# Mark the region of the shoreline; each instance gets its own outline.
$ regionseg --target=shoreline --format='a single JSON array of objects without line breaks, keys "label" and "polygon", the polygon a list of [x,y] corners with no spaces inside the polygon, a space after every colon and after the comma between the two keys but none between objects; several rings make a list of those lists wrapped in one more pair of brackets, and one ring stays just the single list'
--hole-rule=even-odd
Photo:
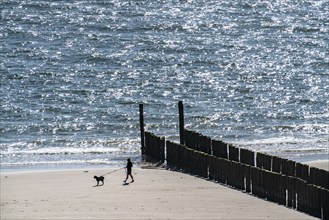
[{"label": "shoreline", "polygon": [[[3,168],[0,164],[0,173],[10,173],[23,172],[27,172],[50,171],[77,170],[100,169],[116,169],[120,167],[116,166],[96,165],[73,165],[67,166],[69,165],[61,166],[50,166],[46,165],[42,166],[27,166],[11,167],[7,167]],[[312,160],[299,162],[299,163],[306,164],[310,166],[329,171],[329,158],[327,159]],[[142,168],[142,166],[140,162],[133,164],[137,168]]]},{"label": "shoreline", "polygon": [[105,182],[103,186],[96,187],[95,175],[99,176],[117,169],[100,169],[20,172],[1,174],[1,218],[6,219],[77,219],[82,218],[103,219],[223,219],[316,219],[316,218],[275,203],[269,202],[246,193],[223,185],[187,174],[161,169],[153,169],[133,168],[135,183],[123,184],[125,174],[124,170],[105,175]]}]

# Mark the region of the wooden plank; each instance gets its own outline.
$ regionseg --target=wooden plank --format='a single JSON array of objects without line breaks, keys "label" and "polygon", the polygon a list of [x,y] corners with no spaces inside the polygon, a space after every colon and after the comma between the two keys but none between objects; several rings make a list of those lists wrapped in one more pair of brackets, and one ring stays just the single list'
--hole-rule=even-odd
[{"label": "wooden plank", "polygon": [[280,202],[279,195],[279,183],[278,185],[279,177],[280,177],[279,174],[272,172],[271,171],[271,176],[270,180],[271,188],[272,189],[271,192],[270,196],[267,198],[271,201],[278,203]]},{"label": "wooden plank", "polygon": [[321,205],[321,199],[320,190],[321,188],[317,186],[313,185],[308,185],[308,188],[310,197],[309,210],[311,215],[316,217],[321,218],[322,214]]},{"label": "wooden plank", "polygon": [[140,127],[141,147],[141,151],[142,155],[145,155],[145,136],[144,121],[144,117],[143,104],[139,104],[139,108],[140,120]]},{"label": "wooden plank", "polygon": [[192,144],[191,139],[191,131],[186,129],[184,129],[184,145],[188,147],[189,147],[192,145],[191,142]]},{"label": "wooden plank", "polygon": [[229,161],[225,159],[223,159],[221,160],[222,164],[222,171],[221,169],[222,175],[223,183],[228,185],[229,178],[230,172],[229,174],[230,170],[228,165]]},{"label": "wooden plank", "polygon": [[211,152],[211,142],[212,144],[211,138],[208,137],[203,135],[201,135],[199,136],[200,140],[199,142],[200,144],[200,150],[205,153],[210,154]]},{"label": "wooden plank", "polygon": [[222,159],[223,158],[219,158],[217,159],[218,169],[218,180],[220,183],[227,184],[227,181],[225,173],[226,172],[225,168],[226,170],[226,160]]},{"label": "wooden plank", "polygon": [[245,180],[246,184],[245,188],[246,192],[251,192],[251,180],[250,171],[251,167],[247,165],[246,167],[245,165]]},{"label": "wooden plank", "polygon": [[238,174],[238,182],[237,187],[238,189],[245,190],[245,175],[246,165],[240,163],[236,163],[237,168],[239,176]]},{"label": "wooden plank", "polygon": [[282,174],[290,176],[295,176],[296,170],[296,162],[294,161],[289,160],[285,159],[282,159]]},{"label": "wooden plank", "polygon": [[296,195],[295,182],[296,178],[294,177],[287,176],[286,181],[287,179],[287,185],[288,199],[288,203],[287,201],[288,207],[290,207],[295,208],[296,206]]},{"label": "wooden plank", "polygon": [[208,172],[209,166],[209,158],[210,154],[204,153],[202,153],[201,156],[202,156],[201,161],[202,159],[202,176],[207,179],[209,176]]},{"label": "wooden plank", "polygon": [[296,177],[297,177],[308,182],[309,180],[309,166],[305,164],[297,163],[296,164]]},{"label": "wooden plank", "polygon": [[192,131],[193,141],[193,149],[196,150],[200,150],[200,135],[199,133],[194,131],[193,133]]},{"label": "wooden plank", "polygon": [[272,171],[278,173],[282,173],[281,171],[282,163],[282,159],[278,157],[272,156]]},{"label": "wooden plank", "polygon": [[145,132],[144,135],[145,133],[145,143],[144,150],[144,154],[146,157],[148,153],[149,143],[149,132]]},{"label": "wooden plank", "polygon": [[329,189],[329,172],[325,170],[319,169],[314,167],[310,167],[309,183],[319,186],[323,187],[321,188]]},{"label": "wooden plank", "polygon": [[257,152],[256,157],[256,167],[261,168],[259,169],[263,169],[263,163],[264,157],[263,156],[264,154]]},{"label": "wooden plank", "polygon": [[215,157],[213,157],[213,159],[214,165],[213,163],[214,169],[214,179],[218,182],[220,182],[219,176],[221,171],[220,168],[219,160],[220,160],[219,158]]},{"label": "wooden plank", "polygon": [[167,141],[166,144],[166,162],[168,167],[172,167],[172,143],[169,141]]},{"label": "wooden plank", "polygon": [[215,174],[214,159],[215,157],[213,155],[209,155],[208,158],[209,173],[208,178],[210,180],[215,180]]},{"label": "wooden plank", "polygon": [[263,178],[263,174],[261,169],[257,168],[251,167],[251,171],[252,183],[252,194],[253,194],[261,198],[264,198]]},{"label": "wooden plank", "polygon": [[184,111],[183,102],[181,101],[178,102],[179,118],[179,123],[180,139],[180,144],[183,145],[185,144],[184,122]]},{"label": "wooden plank", "polygon": [[251,165],[249,166],[254,166],[255,164],[255,156],[253,151],[246,149],[241,148],[240,151],[240,162],[246,164]]},{"label": "wooden plank", "polygon": [[262,153],[257,153],[256,155],[256,159],[257,167],[263,169],[270,171],[272,170],[272,156]]},{"label": "wooden plank", "polygon": [[296,183],[297,201],[297,210],[299,211],[306,212],[308,211],[307,207],[308,199],[309,201],[308,196],[307,185],[306,181],[299,179],[297,179]]},{"label": "wooden plank", "polygon": [[265,154],[264,153],[263,165],[263,169],[270,171],[272,170],[272,156]]},{"label": "wooden plank", "polygon": [[215,140],[212,140],[212,144],[213,154],[214,156],[227,159],[228,157],[227,146],[224,142]]},{"label": "wooden plank", "polygon": [[322,187],[329,190],[329,171],[324,170],[320,171],[322,172],[321,177],[322,175],[322,179],[323,181],[321,187]]},{"label": "wooden plank", "polygon": [[287,187],[286,184],[286,180],[287,176],[283,175],[279,175],[278,182],[277,181],[278,187],[279,203],[280,204],[287,206],[286,205],[286,191]]},{"label": "wooden plank", "polygon": [[184,146],[189,147],[190,143],[190,131],[186,129],[184,129]]},{"label": "wooden plank", "polygon": [[185,148],[184,150],[183,148],[182,154],[184,154],[184,160],[182,164],[184,164],[184,171],[189,173],[191,168],[191,162],[190,155],[191,149],[189,148]]},{"label": "wooden plank", "polygon": [[166,138],[162,137],[160,139],[160,148],[159,157],[159,161],[163,163],[165,162],[165,139]]},{"label": "wooden plank", "polygon": [[151,134],[151,155],[150,155],[152,158],[152,160],[155,158],[156,150],[155,146],[157,146],[155,142],[156,140],[156,138],[154,134],[152,132]]},{"label": "wooden plank", "polygon": [[229,153],[229,160],[239,162],[239,148],[237,148],[232,145],[228,145]]},{"label": "wooden plank", "polygon": [[329,190],[325,189],[320,189],[321,200],[322,214],[322,219],[324,219],[329,220],[329,204],[328,206],[329,202]]}]

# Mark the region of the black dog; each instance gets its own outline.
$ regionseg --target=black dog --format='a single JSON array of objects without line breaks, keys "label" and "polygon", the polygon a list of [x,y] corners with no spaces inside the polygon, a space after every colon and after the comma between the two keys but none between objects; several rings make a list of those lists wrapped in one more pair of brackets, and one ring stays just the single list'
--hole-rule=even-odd
[{"label": "black dog", "polygon": [[95,176],[93,177],[95,178],[97,182],[97,186],[99,186],[99,182],[101,181],[103,186],[104,184],[104,177],[102,176],[99,177]]}]

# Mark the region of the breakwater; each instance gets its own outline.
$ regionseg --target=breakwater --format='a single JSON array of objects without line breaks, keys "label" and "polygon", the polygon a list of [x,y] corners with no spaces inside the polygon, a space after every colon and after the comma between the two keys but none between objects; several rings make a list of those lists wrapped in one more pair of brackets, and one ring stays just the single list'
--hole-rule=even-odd
[{"label": "breakwater", "polygon": [[256,196],[294,209],[322,219],[329,219],[329,172],[290,160],[233,146],[220,140],[214,140],[197,132],[185,129],[184,126],[183,103],[179,101],[179,111],[180,143],[176,143],[169,141],[164,137],[159,137],[152,133],[144,130],[143,115],[141,110],[141,129],[144,133],[140,136],[146,140],[142,140],[142,155],[154,161],[165,163],[168,168],[196,175],[249,193]]}]

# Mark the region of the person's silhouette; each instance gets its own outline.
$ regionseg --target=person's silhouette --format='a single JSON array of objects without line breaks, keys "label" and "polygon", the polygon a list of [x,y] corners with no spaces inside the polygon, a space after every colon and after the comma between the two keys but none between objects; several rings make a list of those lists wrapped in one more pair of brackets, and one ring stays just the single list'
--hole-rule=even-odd
[{"label": "person's silhouette", "polygon": [[127,181],[129,176],[130,176],[132,180],[131,182],[134,182],[134,179],[132,175],[132,169],[133,165],[129,157],[127,160],[127,166],[125,167],[127,170],[126,175],[127,173],[126,179],[123,181],[125,182]]}]

